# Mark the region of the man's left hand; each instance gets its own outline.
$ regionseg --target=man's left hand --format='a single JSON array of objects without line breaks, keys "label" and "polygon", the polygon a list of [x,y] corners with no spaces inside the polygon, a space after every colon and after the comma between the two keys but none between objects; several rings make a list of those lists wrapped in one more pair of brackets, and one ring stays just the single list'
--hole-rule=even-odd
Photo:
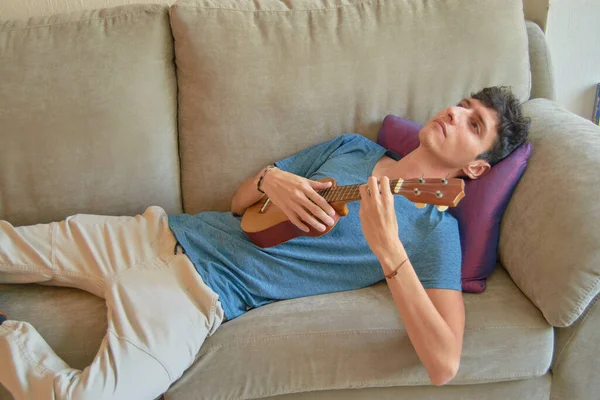
[{"label": "man's left hand", "polygon": [[361,197],[359,214],[364,236],[373,252],[381,261],[392,253],[395,253],[399,251],[404,252],[404,248],[398,235],[398,226],[394,204],[394,198],[392,194],[388,177],[384,175],[379,186],[376,177],[372,176],[368,178],[368,183],[359,187]]}]

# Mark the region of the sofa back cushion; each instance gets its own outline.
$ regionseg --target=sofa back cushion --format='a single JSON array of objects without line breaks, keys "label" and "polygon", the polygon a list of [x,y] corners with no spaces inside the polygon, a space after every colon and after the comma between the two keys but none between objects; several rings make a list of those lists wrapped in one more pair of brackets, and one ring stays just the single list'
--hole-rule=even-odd
[{"label": "sofa back cushion", "polygon": [[130,214],[141,212],[150,204],[160,205],[171,212],[181,211],[179,165],[177,145],[176,96],[177,91],[173,58],[173,45],[166,6],[145,5],[88,11],[20,21],[0,21],[0,217],[18,225],[58,220],[75,213]]},{"label": "sofa back cushion", "polygon": [[486,86],[511,85],[522,102],[528,98],[530,91],[530,75],[526,31],[521,0],[428,1],[416,0],[309,0],[297,1],[261,0],[187,0],[177,2],[170,11],[178,70],[180,135],[184,208],[189,214],[209,209],[228,210],[232,196],[239,183],[266,164],[342,133],[360,133],[375,141],[383,116],[392,113],[422,124],[441,109]]}]

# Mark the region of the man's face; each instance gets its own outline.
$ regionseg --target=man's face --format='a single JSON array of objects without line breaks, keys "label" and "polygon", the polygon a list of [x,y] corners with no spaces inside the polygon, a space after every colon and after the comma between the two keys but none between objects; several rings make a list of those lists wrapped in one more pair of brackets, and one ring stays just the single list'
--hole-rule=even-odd
[{"label": "man's face", "polygon": [[419,134],[420,143],[429,151],[444,168],[463,170],[463,174],[475,178],[480,174],[485,174],[490,167],[484,160],[476,160],[477,156],[490,149],[497,137],[497,126],[498,120],[495,110],[486,107],[476,99],[463,99],[457,106],[449,107],[441,111],[423,126]]}]

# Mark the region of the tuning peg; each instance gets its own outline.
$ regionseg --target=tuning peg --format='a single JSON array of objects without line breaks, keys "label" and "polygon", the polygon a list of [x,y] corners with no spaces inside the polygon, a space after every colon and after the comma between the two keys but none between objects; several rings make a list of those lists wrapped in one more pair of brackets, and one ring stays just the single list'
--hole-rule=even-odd
[{"label": "tuning peg", "polygon": [[437,207],[438,211],[443,212],[447,210],[448,208],[448,206],[438,205]]},{"label": "tuning peg", "polygon": [[448,180],[447,180],[449,176],[449,173],[444,179],[443,177],[441,181],[442,183],[442,184],[446,185],[448,184]]},{"label": "tuning peg", "polygon": [[415,203],[415,205],[416,207],[421,209],[425,207],[426,207],[427,204],[423,203]]}]

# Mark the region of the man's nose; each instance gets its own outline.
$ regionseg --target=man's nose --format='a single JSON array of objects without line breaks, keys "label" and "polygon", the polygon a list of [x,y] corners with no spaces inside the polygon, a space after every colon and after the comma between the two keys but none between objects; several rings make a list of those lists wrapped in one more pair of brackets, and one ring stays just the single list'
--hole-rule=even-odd
[{"label": "man's nose", "polygon": [[448,122],[451,124],[455,124],[457,120],[457,112],[456,107],[449,107],[447,112],[449,120]]},{"label": "man's nose", "polygon": [[463,115],[469,111],[465,109],[457,106],[454,107],[449,107],[448,110],[448,115],[449,123],[455,125],[456,125],[460,122],[459,121]]}]

